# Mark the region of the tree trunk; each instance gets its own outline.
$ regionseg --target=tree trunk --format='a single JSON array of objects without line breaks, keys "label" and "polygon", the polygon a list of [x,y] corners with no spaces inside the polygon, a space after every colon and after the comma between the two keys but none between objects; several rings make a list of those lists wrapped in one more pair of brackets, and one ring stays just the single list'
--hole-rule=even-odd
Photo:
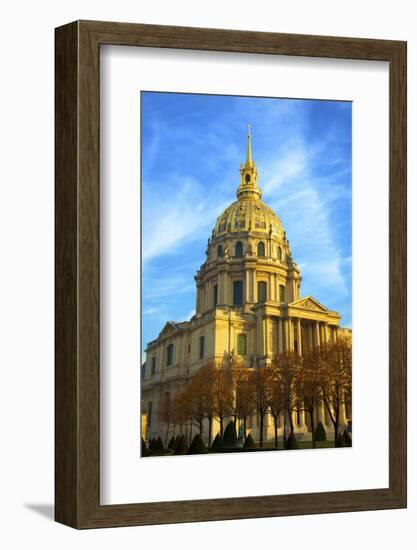
[{"label": "tree trunk", "polygon": [[314,413],[314,409],[312,409],[309,411],[311,424],[312,436],[312,448],[316,448],[316,439],[315,430]]},{"label": "tree trunk", "polygon": [[247,418],[246,415],[243,419],[244,427],[244,439],[246,439],[247,427]]},{"label": "tree trunk", "polygon": [[263,446],[263,437],[264,419],[264,414],[262,413],[260,413],[260,425],[259,429],[260,431],[260,435],[259,440],[261,449]]},{"label": "tree trunk", "polygon": [[220,431],[220,437],[222,441],[223,439],[223,417],[219,417]]},{"label": "tree trunk", "polygon": [[290,425],[290,432],[294,432],[294,427],[292,415],[292,408],[289,407],[288,410],[288,414]]},{"label": "tree trunk", "polygon": [[167,423],[167,425],[165,437],[165,442],[164,446],[166,449],[167,445],[168,438],[169,428],[169,423]]},{"label": "tree trunk", "polygon": [[276,416],[274,416],[274,426],[275,444],[275,448],[278,449],[278,415]]},{"label": "tree trunk", "polygon": [[208,447],[211,447],[212,439],[212,418],[210,415],[208,418]]}]

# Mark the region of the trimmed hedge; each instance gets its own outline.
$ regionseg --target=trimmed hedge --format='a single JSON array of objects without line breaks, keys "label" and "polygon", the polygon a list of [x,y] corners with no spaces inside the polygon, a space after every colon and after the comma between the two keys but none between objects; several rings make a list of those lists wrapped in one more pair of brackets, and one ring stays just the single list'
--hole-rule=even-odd
[{"label": "trimmed hedge", "polygon": [[322,423],[323,422],[319,422],[316,428],[315,433],[315,440],[318,441],[327,441],[327,436],[326,431]]},{"label": "trimmed hedge", "polygon": [[243,447],[245,449],[251,449],[256,448],[256,445],[254,440],[251,434],[249,433],[245,439],[245,441]]},{"label": "trimmed hedge", "polygon": [[293,431],[291,431],[289,436],[286,442],[286,449],[289,450],[299,449],[299,447],[298,443],[296,439]]},{"label": "trimmed hedge", "polygon": [[142,436],[141,441],[141,457],[144,457],[149,456],[148,450],[146,446],[146,444]]},{"label": "trimmed hedge", "polygon": [[222,446],[222,439],[221,441],[220,433],[217,433],[215,437],[211,446],[211,449],[220,449]]},{"label": "trimmed hedge", "polygon": [[350,435],[348,431],[345,429],[342,436],[346,447],[351,447],[352,445],[352,440]]},{"label": "trimmed hedge", "polygon": [[200,454],[207,453],[207,450],[205,445],[200,434],[199,433],[194,436],[194,437],[190,446],[188,450],[188,454]]},{"label": "trimmed hedge", "polygon": [[346,447],[345,441],[343,437],[340,433],[338,433],[336,439],[335,443],[335,447]]},{"label": "trimmed hedge", "polygon": [[230,421],[226,427],[223,437],[223,446],[228,447],[235,447],[237,443],[237,436],[236,429],[234,421]]},{"label": "trimmed hedge", "polygon": [[183,455],[187,454],[188,448],[187,442],[185,436],[186,435],[181,435],[179,440],[178,445],[176,449],[174,454],[177,455]]},{"label": "trimmed hedge", "polygon": [[168,444],[167,449],[175,450],[175,444],[176,438],[173,437],[175,436],[172,436]]}]

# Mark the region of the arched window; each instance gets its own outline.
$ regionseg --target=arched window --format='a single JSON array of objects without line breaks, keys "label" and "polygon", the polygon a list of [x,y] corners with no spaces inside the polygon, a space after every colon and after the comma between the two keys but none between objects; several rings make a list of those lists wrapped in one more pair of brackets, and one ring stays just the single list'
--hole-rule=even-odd
[{"label": "arched window", "polygon": [[258,244],[257,249],[257,253],[259,257],[265,257],[265,245],[261,240]]},{"label": "arched window", "polygon": [[258,284],[258,302],[261,303],[266,302],[267,298],[267,283],[264,281],[259,281]]},{"label": "arched window", "polygon": [[284,302],[285,300],[285,286],[281,285],[279,287],[279,296],[280,302]]},{"label": "arched window", "polygon": [[221,245],[218,245],[217,250],[217,257],[219,257],[219,258],[223,256],[223,249]]},{"label": "arched window", "polygon": [[238,257],[243,257],[243,246],[241,241],[237,241],[235,247],[235,256]]},{"label": "arched window", "polygon": [[246,174],[245,179],[246,183],[249,183],[251,179],[251,178],[250,174]]},{"label": "arched window", "polygon": [[281,247],[278,246],[277,251],[277,259],[280,261],[282,261],[282,251]]},{"label": "arched window", "polygon": [[167,346],[167,359],[166,363],[167,367],[172,366],[174,361],[174,346],[172,343]]},{"label": "arched window", "polygon": [[246,348],[246,335],[244,334],[238,334],[237,339],[237,351],[238,355],[245,356],[246,356],[247,353]]}]

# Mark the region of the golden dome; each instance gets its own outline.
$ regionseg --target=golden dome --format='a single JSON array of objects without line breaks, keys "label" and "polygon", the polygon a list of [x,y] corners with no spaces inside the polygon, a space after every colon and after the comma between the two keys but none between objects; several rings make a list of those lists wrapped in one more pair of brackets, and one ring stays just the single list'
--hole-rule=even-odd
[{"label": "golden dome", "polygon": [[259,231],[268,233],[272,228],[272,233],[282,238],[284,237],[284,231],[281,222],[272,209],[259,199],[254,198],[250,199],[240,199],[232,203],[217,219],[212,236],[219,236],[224,233],[242,232],[249,231]]},{"label": "golden dome", "polygon": [[262,194],[257,182],[258,175],[255,162],[252,159],[252,150],[250,128],[249,126],[247,140],[247,149],[246,162],[240,166],[241,181],[236,193],[238,200],[232,203],[217,219],[213,232],[213,236],[218,236],[224,233],[228,233],[250,231],[260,231],[268,233],[272,230],[272,233],[282,238],[284,237],[284,231],[281,222],[272,209],[265,204],[261,199]]}]

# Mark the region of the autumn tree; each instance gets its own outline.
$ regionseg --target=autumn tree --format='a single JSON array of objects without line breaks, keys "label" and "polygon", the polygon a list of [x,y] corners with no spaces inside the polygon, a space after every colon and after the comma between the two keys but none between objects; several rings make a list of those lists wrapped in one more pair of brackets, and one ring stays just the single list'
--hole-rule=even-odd
[{"label": "autumn tree", "polygon": [[266,367],[257,367],[251,372],[250,381],[253,387],[253,391],[255,408],[258,414],[259,420],[259,443],[260,447],[263,447],[264,425],[265,417],[268,411],[269,405],[269,373]]},{"label": "autumn tree", "polygon": [[171,425],[173,421],[173,408],[172,399],[170,394],[167,390],[163,395],[159,403],[158,416],[161,422],[165,424],[166,428],[165,437],[165,447],[167,444],[168,434]]},{"label": "autumn tree", "polygon": [[194,377],[197,378],[198,384],[202,391],[202,398],[204,414],[208,421],[208,446],[211,447],[212,438],[213,420],[216,414],[215,399],[216,378],[217,376],[215,363],[207,363],[201,367]]},{"label": "autumn tree", "polygon": [[322,381],[323,383],[322,357],[319,349],[316,348],[303,357],[303,367],[299,371],[295,381],[295,392],[301,404],[299,409],[308,413],[310,418],[312,437],[312,447],[316,449],[316,436],[315,413],[322,400]]},{"label": "autumn tree", "polygon": [[351,399],[352,383],[352,350],[350,342],[340,339],[339,341],[323,345],[321,348],[323,375],[322,380],[323,400],[334,428],[334,432],[335,446],[339,436],[339,429],[341,408],[345,403]]},{"label": "autumn tree", "polygon": [[192,379],[187,389],[187,394],[189,405],[190,420],[198,429],[201,436],[203,433],[203,424],[205,417],[206,409],[205,411],[206,389],[199,371]]},{"label": "autumn tree", "polygon": [[253,413],[255,405],[254,396],[254,387],[251,381],[250,374],[250,369],[240,362],[237,362],[232,365],[232,387],[234,399],[233,402],[233,411],[235,419],[243,420],[244,437],[246,437],[247,427],[247,418]]},{"label": "autumn tree", "polygon": [[274,438],[275,448],[278,448],[278,433],[279,417],[285,406],[285,397],[284,386],[279,371],[275,366],[267,367],[268,399],[269,409],[274,422]]},{"label": "autumn tree", "polygon": [[283,401],[284,409],[288,415],[290,426],[290,431],[294,433],[294,425],[292,415],[293,411],[296,410],[297,403],[296,382],[302,367],[302,357],[295,352],[289,351],[280,354],[275,358],[272,364],[273,368],[276,372],[281,381],[283,394]]},{"label": "autumn tree", "polygon": [[214,369],[213,400],[215,417],[218,419],[220,427],[220,437],[223,438],[224,426],[224,419],[232,415],[233,407],[233,398],[231,380],[231,372],[229,367],[224,363],[221,364]]}]

